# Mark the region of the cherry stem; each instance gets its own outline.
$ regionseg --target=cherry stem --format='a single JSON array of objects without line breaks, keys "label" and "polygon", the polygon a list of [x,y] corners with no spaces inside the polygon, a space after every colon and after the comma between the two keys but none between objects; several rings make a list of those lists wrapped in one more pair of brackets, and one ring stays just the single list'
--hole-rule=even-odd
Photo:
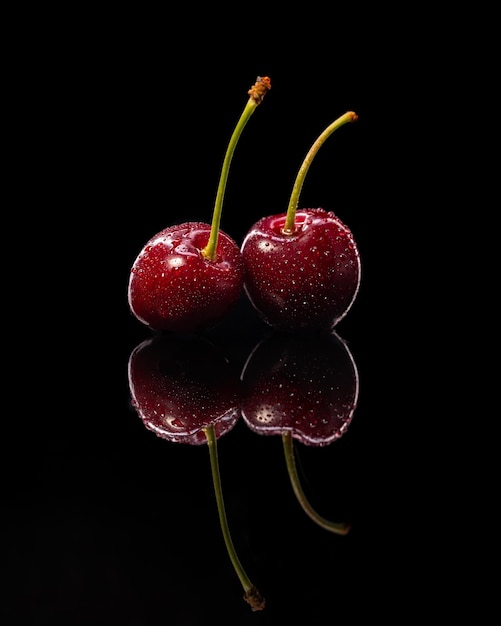
[{"label": "cherry stem", "polygon": [[300,195],[304,182],[307,173],[315,156],[325,141],[331,134],[342,126],[347,123],[356,121],[358,117],[356,113],[352,111],[348,111],[334,121],[328,126],[324,130],[315,141],[308,152],[298,172],[290,198],[283,230],[283,234],[293,234],[295,230],[295,219]]},{"label": "cherry stem", "polygon": [[209,449],[211,468],[214,487],[221,528],[228,553],[236,573],[240,581],[245,592],[244,597],[245,601],[249,603],[253,611],[263,610],[265,604],[265,600],[251,581],[245,571],[238,557],[231,537],[224,503],[218,459],[217,440],[214,425],[209,425],[204,430]]},{"label": "cherry stem", "polygon": [[207,245],[202,250],[202,254],[209,260],[213,262],[216,258],[219,232],[223,202],[227,183],[230,166],[236,146],[244,128],[253,113],[257,107],[263,100],[264,96],[271,87],[271,83],[269,77],[262,77],[258,76],[255,83],[248,91],[249,99],[239,119],[230,139],[223,162],[222,169],[217,191],[209,238]]},{"label": "cherry stem", "polygon": [[290,431],[283,431],[282,438],[286,464],[293,490],[304,512],[317,524],[324,529],[331,532],[342,535],[346,535],[350,529],[350,524],[346,523],[338,523],[330,521],[318,514],[314,509],[308,500],[301,485],[295,462],[293,437]]}]

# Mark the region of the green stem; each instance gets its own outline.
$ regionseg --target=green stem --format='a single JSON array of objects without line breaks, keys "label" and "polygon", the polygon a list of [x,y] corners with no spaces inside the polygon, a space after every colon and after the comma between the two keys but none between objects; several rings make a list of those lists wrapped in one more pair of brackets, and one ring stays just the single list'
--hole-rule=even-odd
[{"label": "green stem", "polygon": [[298,172],[290,198],[284,227],[282,232],[285,234],[292,234],[295,229],[295,217],[300,195],[306,175],[313,160],[320,148],[328,137],[336,130],[347,123],[356,121],[358,118],[357,114],[352,111],[348,111],[330,124],[318,137],[311,147],[304,160]]},{"label": "green stem", "polygon": [[317,524],[324,529],[337,534],[346,535],[350,529],[350,525],[346,523],[336,523],[328,520],[319,515],[313,508],[306,497],[300,481],[296,466],[294,455],[293,438],[290,431],[286,431],[282,433],[282,438],[286,463],[293,490],[301,506],[307,515]]},{"label": "green stem", "polygon": [[253,611],[262,610],[265,605],[265,601],[246,573],[237,555],[231,536],[228,523],[223,496],[218,460],[217,439],[214,426],[210,425],[204,429],[209,449],[212,476],[214,487],[221,528],[228,553],[236,573],[240,581],[245,592],[244,599],[250,604]]},{"label": "green stem", "polygon": [[218,185],[208,244],[202,250],[202,254],[212,262],[216,259],[218,239],[221,217],[223,203],[230,166],[236,146],[244,128],[253,113],[257,107],[262,101],[266,93],[271,87],[270,79],[267,77],[259,77],[258,75],[256,82],[248,92],[249,99],[239,119],[230,139],[224,159],[220,179]]}]

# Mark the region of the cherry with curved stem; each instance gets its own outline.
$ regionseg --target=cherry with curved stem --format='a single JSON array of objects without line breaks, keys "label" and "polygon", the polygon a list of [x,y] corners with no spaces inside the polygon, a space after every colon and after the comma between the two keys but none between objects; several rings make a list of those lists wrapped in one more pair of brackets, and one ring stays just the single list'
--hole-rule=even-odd
[{"label": "cherry with curved stem", "polygon": [[167,227],[149,239],[138,254],[130,271],[128,289],[128,301],[130,310],[138,320],[155,331],[182,332],[188,333],[212,327],[222,319],[238,300],[243,290],[243,261],[239,247],[235,241],[220,228],[223,203],[230,166],[236,146],[245,126],[271,86],[270,78],[258,76],[256,82],[248,91],[249,98],[232,134],[225,154],[210,226],[204,222],[185,222]]},{"label": "cherry with curved stem", "polygon": [[192,445],[208,445],[213,483],[221,529],[229,557],[244,590],[244,598],[254,612],[265,608],[265,600],[248,576],[239,559],[231,536],[224,503],[216,440],[232,430],[240,417],[241,384],[238,374],[221,350],[208,339],[193,335],[166,334],[145,340],[133,349],[129,357],[128,376],[132,405],[145,427],[159,437],[171,442]]},{"label": "cherry with curved stem", "polygon": [[319,150],[329,136],[344,125],[358,119],[356,112],[348,111],[330,124],[317,138],[306,155],[295,180],[286,212],[263,217],[251,227],[244,238],[241,248],[245,268],[244,289],[252,305],[268,325],[274,328],[293,330],[331,330],[343,319],[350,309],[358,293],[360,285],[361,267],[359,251],[351,231],[334,212],[318,208],[298,209],[299,200],[307,172]]}]

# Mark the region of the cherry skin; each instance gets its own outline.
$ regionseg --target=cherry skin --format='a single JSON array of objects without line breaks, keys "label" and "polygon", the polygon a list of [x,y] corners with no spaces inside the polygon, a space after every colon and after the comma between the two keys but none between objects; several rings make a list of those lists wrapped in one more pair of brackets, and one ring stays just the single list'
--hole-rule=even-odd
[{"label": "cherry skin", "polygon": [[128,293],[129,305],[135,316],[146,325],[156,331],[190,332],[206,329],[220,321],[237,301],[243,291],[243,260],[237,243],[220,229],[215,260],[210,260],[201,253],[209,238],[211,225],[200,222],[187,222],[166,228],[150,239],[136,258],[131,270]]},{"label": "cherry skin", "polygon": [[296,211],[294,232],[284,233],[287,213],[260,218],[248,232],[241,247],[245,268],[244,289],[251,303],[265,321],[272,327],[293,330],[311,329],[326,330],[332,329],[349,311],[358,293],[361,279],[361,262],[358,248],[350,229],[333,213],[320,208],[309,208]]}]

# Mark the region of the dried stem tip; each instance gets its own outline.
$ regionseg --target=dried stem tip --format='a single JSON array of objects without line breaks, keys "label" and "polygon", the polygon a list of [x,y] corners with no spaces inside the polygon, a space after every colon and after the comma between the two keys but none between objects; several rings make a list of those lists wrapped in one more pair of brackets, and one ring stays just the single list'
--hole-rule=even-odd
[{"label": "dried stem tip", "polygon": [[266,94],[271,88],[271,82],[269,76],[262,77],[258,76],[254,85],[249,89],[248,94],[254,101],[257,105],[261,103],[263,99]]}]

